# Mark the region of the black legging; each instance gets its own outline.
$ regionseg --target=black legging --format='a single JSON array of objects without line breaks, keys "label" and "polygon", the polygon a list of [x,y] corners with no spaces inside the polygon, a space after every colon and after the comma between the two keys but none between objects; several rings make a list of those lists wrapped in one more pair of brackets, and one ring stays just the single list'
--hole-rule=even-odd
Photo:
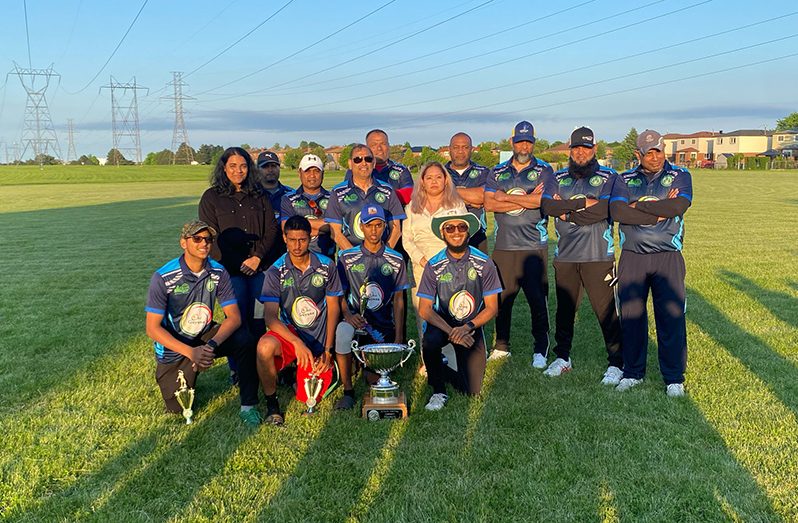
[{"label": "black legging", "polygon": [[470,347],[453,344],[457,361],[457,372],[442,364],[442,348],[451,343],[446,333],[431,324],[428,324],[423,337],[422,347],[423,357],[427,368],[428,383],[433,389],[434,393],[446,393],[445,381],[449,381],[457,390],[465,394],[475,395],[480,393],[486,367],[486,352],[482,328],[473,332],[475,343]]}]

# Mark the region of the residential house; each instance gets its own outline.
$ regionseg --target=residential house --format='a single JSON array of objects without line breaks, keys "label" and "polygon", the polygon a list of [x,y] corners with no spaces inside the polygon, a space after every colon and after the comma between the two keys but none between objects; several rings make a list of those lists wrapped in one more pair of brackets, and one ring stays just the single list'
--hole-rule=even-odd
[{"label": "residential house", "polygon": [[700,166],[705,162],[714,160],[714,141],[717,133],[706,131],[701,131],[688,134],[669,133],[664,135],[665,149],[666,157],[672,164],[690,167]]},{"label": "residential house", "polygon": [[718,154],[740,154],[746,157],[750,157],[760,155],[772,148],[772,141],[773,131],[768,131],[760,129],[739,130],[727,133],[719,130],[714,139],[714,152],[716,159]]}]

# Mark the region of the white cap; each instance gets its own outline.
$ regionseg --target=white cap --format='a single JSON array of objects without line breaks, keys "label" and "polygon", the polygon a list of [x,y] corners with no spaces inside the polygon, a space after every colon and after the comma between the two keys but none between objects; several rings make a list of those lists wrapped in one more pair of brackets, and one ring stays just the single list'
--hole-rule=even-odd
[{"label": "white cap", "polygon": [[307,154],[303,156],[299,164],[299,169],[303,171],[307,170],[311,167],[316,167],[323,172],[324,168],[322,160],[317,156],[313,154]]}]

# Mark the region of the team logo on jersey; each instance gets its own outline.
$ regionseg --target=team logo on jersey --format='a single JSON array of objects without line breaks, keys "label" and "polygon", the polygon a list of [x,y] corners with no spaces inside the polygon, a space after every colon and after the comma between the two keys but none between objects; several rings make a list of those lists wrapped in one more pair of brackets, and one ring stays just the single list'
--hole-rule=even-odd
[{"label": "team logo on jersey", "polygon": [[636,201],[646,202],[644,201],[658,201],[659,199],[658,197],[651,195],[645,195],[641,197]]},{"label": "team logo on jersey", "polygon": [[401,173],[401,171],[399,170],[394,170],[396,169],[390,171],[389,177],[394,180],[399,180]]},{"label": "team logo on jersey", "polygon": [[384,263],[381,267],[380,270],[383,275],[388,276],[392,274],[393,270],[392,266],[388,263]]},{"label": "team logo on jersey", "polygon": [[661,178],[661,185],[664,187],[670,187],[672,184],[674,180],[674,176],[670,175],[666,175]]},{"label": "team logo on jersey", "polygon": [[582,198],[586,198],[586,195],[582,194],[576,194],[570,197],[571,200],[574,200]]},{"label": "team logo on jersey", "polygon": [[350,270],[353,272],[356,272],[360,273],[365,272],[365,266],[363,263],[359,263],[352,266]]},{"label": "team logo on jersey", "polygon": [[181,332],[189,336],[194,337],[201,333],[206,326],[211,322],[213,314],[211,309],[205,304],[201,302],[194,302],[185,309],[180,321],[180,328]]},{"label": "team logo on jersey", "polygon": [[293,303],[291,310],[291,317],[296,326],[303,328],[309,327],[314,323],[321,313],[321,311],[313,300],[305,296],[299,296]]},{"label": "team logo on jersey", "polygon": [[173,294],[178,295],[182,294],[186,294],[189,292],[190,288],[188,284],[187,283],[183,283],[183,284],[176,286],[173,291]]},{"label": "team logo on jersey", "polygon": [[496,179],[498,181],[502,181],[506,180],[510,178],[510,173],[508,172],[504,172],[500,174],[499,174]]},{"label": "team logo on jersey", "polygon": [[467,291],[463,290],[454,294],[449,301],[449,311],[454,319],[460,321],[470,316],[473,312],[475,308],[475,301],[472,295]]},{"label": "team logo on jersey", "polygon": [[595,187],[599,186],[603,184],[604,180],[601,176],[595,175],[596,176],[592,176],[589,180],[590,185]]},{"label": "team logo on jersey", "polygon": [[437,280],[442,283],[447,283],[452,281],[453,279],[453,275],[449,272],[447,272],[440,276],[441,277]]},{"label": "team logo on jersey", "polygon": [[527,179],[530,181],[534,181],[538,179],[539,175],[539,173],[538,172],[533,170],[527,175]]},{"label": "team logo on jersey", "polygon": [[642,180],[638,178],[633,178],[626,183],[630,187],[638,187],[642,186]]},{"label": "team logo on jersey", "polygon": [[292,276],[290,276],[284,280],[282,284],[283,287],[289,287],[294,285],[294,280]]},{"label": "team logo on jersey", "polygon": [[468,177],[472,179],[476,179],[479,175],[479,173],[476,169],[472,169],[468,176]]},{"label": "team logo on jersey", "polygon": [[305,200],[301,199],[297,199],[294,204],[294,206],[299,208],[306,207],[307,207],[307,203]]},{"label": "team logo on jersey", "polygon": [[470,280],[474,281],[476,280],[478,275],[476,270],[474,267],[470,267],[467,272],[467,276]]},{"label": "team logo on jersey", "polygon": [[559,181],[559,185],[562,186],[571,186],[573,183],[573,179],[570,177],[565,177],[560,180]]},{"label": "team logo on jersey", "polygon": [[318,200],[318,204],[319,206],[322,210],[326,210],[327,208],[329,199],[327,198],[322,198]]},{"label": "team logo on jersey", "polygon": [[354,218],[353,225],[352,229],[355,236],[361,240],[365,239],[364,238],[364,234],[362,230],[361,223],[361,212],[358,212]]},{"label": "team logo on jersey", "polygon": [[[525,195],[527,194],[525,190],[521,188],[515,187],[505,192],[511,195]],[[509,211],[505,214],[513,216],[517,216],[525,212],[525,209],[517,209],[515,210]]]},{"label": "team logo on jersey", "polygon": [[324,278],[321,274],[315,273],[311,278],[311,284],[316,287],[319,288],[323,286],[324,284]]},{"label": "team logo on jersey", "polygon": [[386,201],[386,197],[385,195],[381,193],[377,193],[375,196],[375,200],[379,203],[381,204],[385,202]]},{"label": "team logo on jersey", "polygon": [[350,193],[343,198],[344,202],[349,203],[355,202],[357,200],[358,196],[354,193]]},{"label": "team logo on jersey", "polygon": [[208,292],[213,292],[216,288],[217,284],[214,280],[209,278],[206,283],[206,288]]},{"label": "team logo on jersey", "polygon": [[374,311],[378,309],[382,306],[384,298],[384,293],[378,284],[370,282],[364,286],[361,286],[360,291],[360,296],[365,297],[367,301],[365,306],[369,310]]}]

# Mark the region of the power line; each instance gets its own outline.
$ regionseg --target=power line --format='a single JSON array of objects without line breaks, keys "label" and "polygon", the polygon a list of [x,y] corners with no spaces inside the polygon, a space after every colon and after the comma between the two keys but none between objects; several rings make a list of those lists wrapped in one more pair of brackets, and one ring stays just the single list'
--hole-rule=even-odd
[{"label": "power line", "polygon": [[[137,84],[135,77],[128,83],[119,83],[111,76],[109,85],[100,87],[100,92],[104,89],[109,89],[111,94],[113,147],[117,153],[114,158],[116,165],[119,165],[120,157],[125,150],[135,154],[135,163],[140,164],[142,160],[138,108],[137,91],[148,89]],[[121,147],[125,138],[133,143],[125,147]],[[122,91],[122,97],[115,95],[118,90]],[[121,101],[126,98],[129,100],[126,105]],[[133,95],[128,97],[129,90]]]},{"label": "power line", "polygon": [[104,70],[113,58],[132,29],[147,4],[149,0],[144,0],[140,8],[135,17],[114,49],[111,54],[102,66],[87,84],[83,87],[75,92],[71,92],[64,90],[68,95],[76,95],[86,90],[99,76]]},{"label": "power line", "polygon": [[61,159],[61,154],[56,132],[51,119],[46,97],[46,92],[53,77],[57,77],[60,75],[53,71],[53,65],[46,69],[22,69],[14,62],[14,71],[26,92],[27,97],[22,138],[23,148],[23,157],[30,147],[35,157],[42,161],[44,156],[51,152],[56,158]]},{"label": "power line", "polygon": [[30,43],[29,26],[28,22],[27,7],[27,1],[23,0],[24,14],[26,34],[27,50],[29,61],[29,69],[32,69],[32,63]]},{"label": "power line", "polygon": [[220,89],[238,82],[260,73],[299,54],[336,35],[369,17],[396,1],[397,0],[390,0],[356,20],[346,25],[305,47],[262,68],[247,74],[234,80],[212,89],[205,91],[206,93],[212,91]]},{"label": "power line", "polygon": [[187,77],[193,74],[206,66],[234,47],[253,33],[295,1],[296,0],[290,0],[284,4],[284,5],[237,40],[208,60],[185,75]]}]

